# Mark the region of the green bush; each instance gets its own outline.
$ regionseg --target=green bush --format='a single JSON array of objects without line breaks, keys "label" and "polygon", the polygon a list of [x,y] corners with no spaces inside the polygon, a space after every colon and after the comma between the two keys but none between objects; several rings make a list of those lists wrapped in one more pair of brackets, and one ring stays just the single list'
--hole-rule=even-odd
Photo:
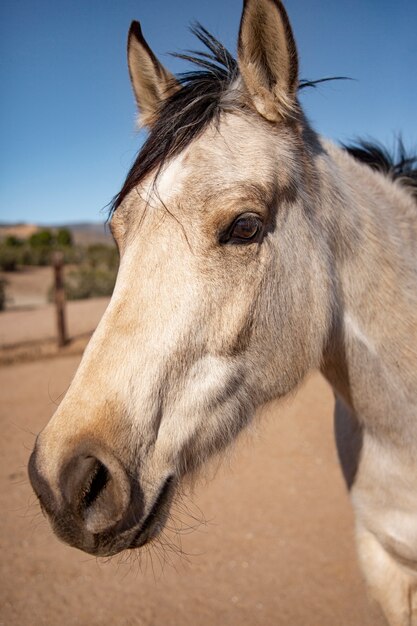
[{"label": "green bush", "polygon": [[51,256],[52,248],[48,246],[39,246],[32,247],[27,246],[23,249],[22,258],[22,265],[41,266],[45,266],[50,264],[51,260]]},{"label": "green bush", "polygon": [[51,230],[45,229],[32,234],[29,238],[29,246],[34,249],[45,248],[49,248],[49,249],[53,246],[55,238]]},{"label": "green bush", "polygon": [[[77,267],[65,273],[64,281],[66,294],[69,300],[88,298],[100,296],[108,296],[112,294],[116,278],[119,261],[118,251],[114,246],[103,244],[96,244],[85,247],[73,245],[70,231],[63,228],[56,232],[46,229],[33,234],[27,241],[21,241],[14,237],[9,237],[0,243],[0,269],[7,271],[14,271],[20,266],[43,266],[51,264],[52,252],[60,250],[63,254],[64,265]],[[50,297],[54,295],[51,290]]]},{"label": "green bush", "polygon": [[67,300],[75,300],[103,296],[109,296],[112,294],[117,274],[117,269],[112,269],[103,267],[98,269],[87,265],[85,265],[69,272],[65,280],[65,289]]},{"label": "green bush", "polygon": [[117,270],[119,262],[119,257],[117,249],[113,246],[102,244],[89,245],[86,251],[85,260],[92,268],[101,268],[105,267],[112,270]]},{"label": "green bush", "polygon": [[6,246],[11,247],[20,247],[24,245],[24,240],[20,239],[13,235],[10,235],[6,237],[4,242]]},{"label": "green bush", "polygon": [[46,245],[40,245],[39,239],[35,242],[25,241],[17,244],[8,237],[0,245],[0,269],[7,271],[15,271],[18,267],[23,265],[34,266],[45,266],[51,264],[51,253],[56,250],[62,250],[65,264],[76,265],[85,262],[88,258],[88,251],[84,248],[70,245],[66,246],[56,244]]},{"label": "green bush", "polygon": [[0,244],[0,268],[4,271],[15,271],[18,265],[22,264],[22,250],[20,247],[7,245],[5,241]]},{"label": "green bush", "polygon": [[79,249],[80,254],[79,261],[79,267],[69,272],[65,279],[65,289],[68,300],[80,299],[103,296],[110,296],[113,291],[119,263],[119,257],[117,249],[113,246],[102,244],[95,244],[83,249]]},{"label": "green bush", "polygon": [[73,246],[73,240],[72,235],[69,229],[65,228],[61,228],[57,230],[56,238],[56,242],[59,247],[69,247]]}]

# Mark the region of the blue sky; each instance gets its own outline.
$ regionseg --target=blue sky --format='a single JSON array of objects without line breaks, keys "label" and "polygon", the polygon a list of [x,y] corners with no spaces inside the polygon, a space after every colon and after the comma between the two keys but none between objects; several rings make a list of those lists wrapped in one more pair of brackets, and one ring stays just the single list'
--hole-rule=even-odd
[{"label": "blue sky", "polygon": [[[192,0],[2,0],[0,11],[0,74],[2,96],[0,106],[0,221],[32,221],[50,223],[105,220],[103,208],[118,190],[144,135],[134,131],[135,108],[126,66],[126,35],[131,19],[140,19],[146,39],[164,63],[174,71],[186,69],[181,62],[166,56],[167,52],[196,46],[186,26],[197,18],[234,51],[242,4],[240,0],[212,0],[200,3]],[[355,81],[331,83],[303,93],[302,102],[315,128],[326,136],[343,141],[359,136],[371,136],[392,146],[394,135],[401,132],[408,147],[417,148],[417,34],[417,1],[412,0],[287,0],[286,5],[293,27],[301,61],[301,77],[311,79],[334,75],[351,76]]]}]

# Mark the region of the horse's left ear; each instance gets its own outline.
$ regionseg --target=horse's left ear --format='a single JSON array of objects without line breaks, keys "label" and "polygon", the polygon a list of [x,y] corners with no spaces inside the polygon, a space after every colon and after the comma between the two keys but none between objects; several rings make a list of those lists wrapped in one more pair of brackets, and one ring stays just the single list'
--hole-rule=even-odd
[{"label": "horse's left ear", "polygon": [[259,113],[268,120],[276,122],[289,115],[295,107],[298,84],[298,62],[296,46],[287,14],[280,0],[245,0],[240,26],[238,46],[238,56],[239,68],[252,103]]},{"label": "horse's left ear", "polygon": [[152,127],[162,102],[171,96],[179,87],[177,80],[158,60],[150,48],[143,35],[139,22],[135,21],[131,24],[128,36],[128,66],[133,89],[140,114],[140,125]]}]

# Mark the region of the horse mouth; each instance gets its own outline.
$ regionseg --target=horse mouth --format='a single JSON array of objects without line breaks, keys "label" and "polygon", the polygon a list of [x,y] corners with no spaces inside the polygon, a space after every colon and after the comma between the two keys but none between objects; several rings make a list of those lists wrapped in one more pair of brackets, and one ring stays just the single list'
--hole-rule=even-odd
[{"label": "horse mouth", "polygon": [[171,475],[166,480],[158,494],[154,503],[148,514],[141,524],[127,549],[133,549],[140,548],[153,539],[161,532],[167,520],[171,503],[173,498],[175,488],[174,479]]}]

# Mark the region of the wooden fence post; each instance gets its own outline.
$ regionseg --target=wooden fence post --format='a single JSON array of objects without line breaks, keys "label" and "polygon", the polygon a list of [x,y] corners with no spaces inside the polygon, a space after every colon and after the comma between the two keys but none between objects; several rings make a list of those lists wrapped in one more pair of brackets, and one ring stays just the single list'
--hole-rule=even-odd
[{"label": "wooden fence post", "polygon": [[66,305],[63,275],[64,258],[62,252],[57,251],[53,253],[52,258],[54,273],[54,298],[56,309],[57,330],[58,342],[58,346],[61,347],[65,346],[68,342],[68,338],[66,324],[66,316],[65,305]]}]

